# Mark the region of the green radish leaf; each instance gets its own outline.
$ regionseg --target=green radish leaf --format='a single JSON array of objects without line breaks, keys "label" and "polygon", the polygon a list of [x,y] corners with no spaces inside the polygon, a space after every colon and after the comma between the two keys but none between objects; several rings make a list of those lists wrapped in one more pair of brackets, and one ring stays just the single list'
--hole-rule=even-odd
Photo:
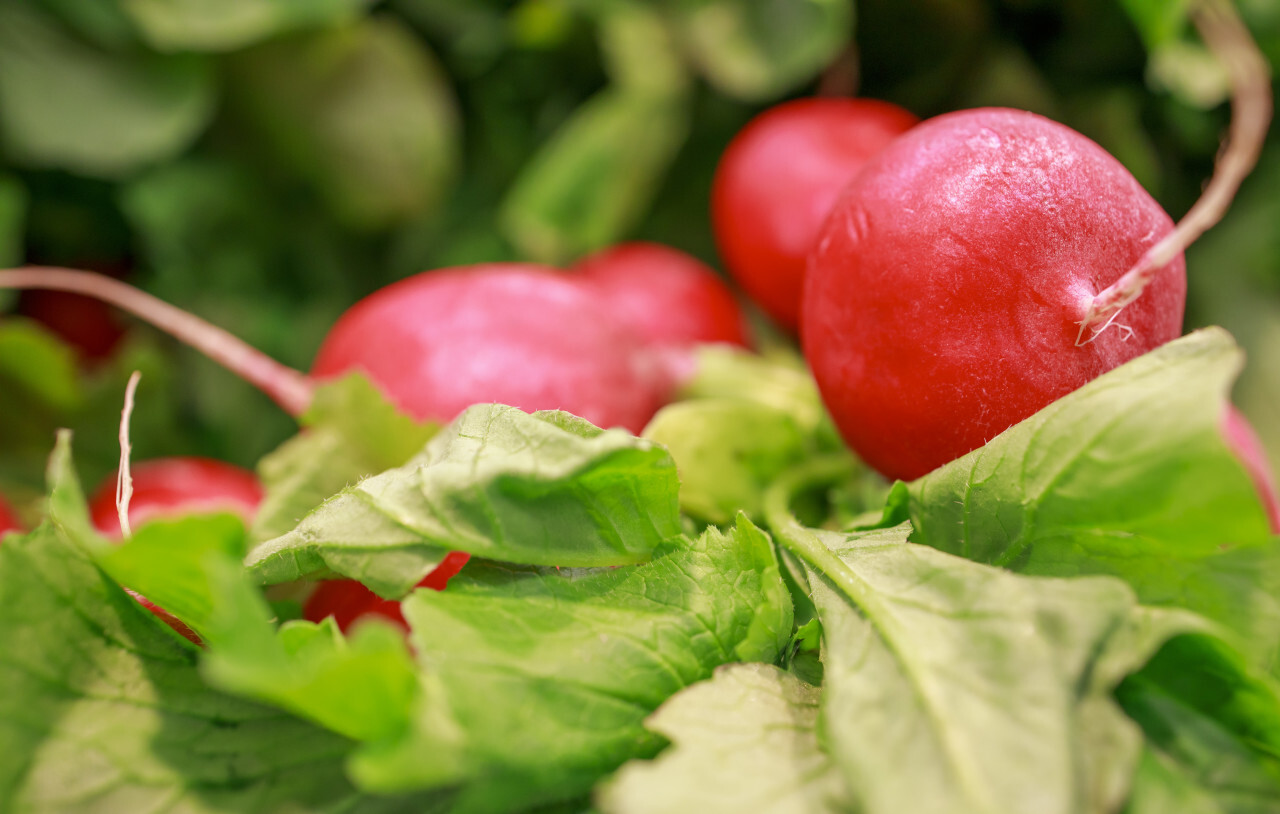
[{"label": "green radish leaf", "polygon": [[673,538],[650,563],[608,570],[570,571],[472,562],[443,592],[417,590],[402,604],[426,689],[414,730],[395,749],[363,751],[353,765],[354,776],[369,790],[461,786],[455,812],[505,812],[581,796],[604,774],[632,758],[650,756],[659,749],[662,739],[644,729],[644,719],[674,692],[710,676],[717,665],[735,661],[773,661],[787,642],[792,628],[791,606],[769,538],[744,519],[727,533],[711,528],[698,539]]},{"label": "green radish leaf", "polygon": [[1094,380],[969,454],[906,486],[914,541],[968,558],[1030,574],[1056,576],[1111,574],[1127,581],[1144,604],[1190,609],[1233,629],[1259,665],[1273,665],[1280,647],[1280,549],[1249,476],[1225,444],[1220,427],[1230,386],[1241,363],[1241,353],[1222,329],[1208,329],[1180,338]]},{"label": "green radish leaf", "polygon": [[1140,609],[1123,581],[1102,577],[1061,580],[1021,576],[905,542],[910,528],[905,525],[856,535],[811,532],[847,566],[853,590],[812,571],[809,580],[822,625],[824,670],[822,726],[829,749],[860,809],[869,813],[926,810],[954,812],[1105,812],[1122,805],[1142,747],[1141,733],[1110,697],[1114,687],[1173,635],[1213,629],[1190,613]]},{"label": "green radish leaf", "polygon": [[371,17],[354,24],[271,41],[234,55],[230,63],[231,90],[244,119],[264,138],[276,160],[302,177],[319,193],[333,214],[354,229],[379,230],[403,223],[434,209],[441,201],[454,173],[459,146],[457,112],[451,89],[424,43],[393,17]]},{"label": "green radish leaf", "polygon": [[646,728],[670,740],[673,744],[653,761],[630,761],[605,783],[597,797],[603,814],[665,814],[676,811],[696,811],[705,814],[800,814],[835,814],[850,810],[848,793],[830,758],[820,746],[817,728],[820,691],[770,664],[735,664],[720,668],[711,680],[698,683],[674,695],[646,720]]},{"label": "green radish leaf", "polygon": [[266,494],[253,523],[252,536],[257,542],[281,536],[295,528],[303,517],[346,486],[379,472],[405,464],[440,430],[434,422],[418,422],[400,413],[365,377],[355,374],[317,387],[313,403],[301,420],[305,430],[260,461],[258,469]]},{"label": "green radish leaf", "polygon": [[348,641],[330,620],[320,625],[295,621],[275,630],[267,603],[246,577],[240,560],[245,546],[242,521],[229,514],[148,523],[127,542],[113,547],[92,529],[82,493],[72,468],[69,433],[63,432],[50,460],[49,520],[67,540],[96,555],[99,565],[112,579],[154,602],[195,630],[209,648],[200,666],[211,683],[223,690],[277,705],[357,741],[392,738],[406,728],[417,687],[413,667],[400,630],[378,623],[361,625]]},{"label": "green radish leaf", "polygon": [[645,212],[688,132],[689,105],[685,93],[607,88],[583,103],[528,163],[508,193],[499,213],[502,232],[527,256],[543,262],[557,264],[619,240]]},{"label": "green radish leaf", "polygon": [[330,618],[319,624],[303,621],[286,622],[278,631],[272,626],[269,607],[233,560],[206,558],[204,576],[215,589],[216,612],[202,629],[210,647],[200,667],[211,684],[223,690],[279,706],[353,740],[377,742],[396,738],[408,725],[419,687],[401,629],[376,620],[359,624],[349,637],[344,636]]},{"label": "green radish leaf", "polygon": [[233,562],[240,561],[246,548],[243,522],[237,515],[215,514],[151,522],[139,527],[125,544],[111,548],[97,558],[99,566],[117,582],[132,589],[177,617],[202,636],[206,635],[218,598],[206,570],[205,560],[211,557]]},{"label": "green radish leaf", "polygon": [[177,810],[206,814],[229,811],[248,812],[420,812],[432,810],[426,798],[373,798],[356,792],[341,769],[352,747],[351,742],[293,717],[208,688],[196,668],[197,652],[95,566],[83,545],[92,537],[80,488],[70,468],[69,446],[65,435],[51,463],[51,521],[25,537],[9,536],[0,547],[0,714],[0,798],[12,814],[94,811]]},{"label": "green radish leaf", "polygon": [[1157,812],[1157,806],[1179,800],[1179,804],[1163,811],[1197,811],[1192,802],[1209,812],[1273,812],[1280,797],[1280,696],[1274,681],[1252,674],[1246,662],[1213,637],[1188,635],[1173,639],[1140,671],[1126,678],[1115,693],[1124,710],[1142,727],[1147,739],[1147,752],[1137,778],[1130,812]]},{"label": "green radish leaf", "polygon": [[86,175],[113,178],[174,155],[194,141],[213,115],[214,85],[209,63],[194,55],[160,56],[143,52],[115,54],[97,50],[64,30],[52,19],[28,3],[17,0],[0,6],[0,138],[7,154],[17,165],[63,169]]},{"label": "green radish leaf", "polygon": [[244,47],[274,36],[296,30],[345,22],[355,18],[368,5],[368,0],[223,0],[215,4],[202,3],[197,0],[117,0],[149,43],[160,51],[229,51]]},{"label": "green radish leaf", "polygon": [[505,562],[566,566],[609,566],[646,561],[661,542],[680,533],[676,470],[667,451],[619,430],[601,430],[571,415],[556,412],[528,414],[502,405],[478,405],[468,409],[409,462],[348,487],[307,516],[293,531],[257,546],[248,556],[249,567],[263,582],[274,583],[334,572],[357,579],[389,599],[405,595],[453,549]]},{"label": "green radish leaf", "polygon": [[674,459],[681,478],[680,503],[684,512],[704,521],[719,524],[730,522],[740,511],[756,520],[761,516],[763,491],[782,471],[799,462],[810,450],[810,441],[789,414],[761,404],[730,399],[697,399],[668,405],[658,412],[644,431],[645,437],[667,448]]},{"label": "green radish leaf", "polygon": [[853,23],[853,4],[847,0],[668,0],[667,4],[689,60],[719,91],[743,100],[756,102],[776,98],[811,80],[836,57],[849,40]]}]

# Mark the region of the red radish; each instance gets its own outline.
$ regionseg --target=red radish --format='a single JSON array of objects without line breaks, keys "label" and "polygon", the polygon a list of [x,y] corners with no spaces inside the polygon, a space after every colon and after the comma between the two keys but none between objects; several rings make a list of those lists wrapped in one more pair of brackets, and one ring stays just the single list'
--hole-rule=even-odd
[{"label": "red radish", "polygon": [[669,385],[638,337],[606,310],[599,298],[560,271],[536,265],[507,263],[447,269],[416,275],[381,289],[350,308],[331,329],[315,359],[311,375],[322,380],[353,370],[363,371],[402,409],[418,418],[448,421],[475,402],[501,402],[524,410],[563,409],[604,427],[621,426],[638,433],[663,401]]},{"label": "red radish", "polygon": [[10,531],[20,531],[22,530],[16,516],[12,510],[4,500],[0,498],[0,536]]},{"label": "red radish", "polygon": [[710,267],[685,252],[656,243],[633,242],[616,245],[579,260],[571,269],[603,299],[605,312],[628,325],[648,343],[654,345],[686,345],[721,342],[745,346],[750,344],[747,322],[738,303],[726,284]]},{"label": "red radish", "polygon": [[[329,580],[321,583],[307,600],[303,612],[303,618],[317,623],[330,616],[334,618],[340,630],[347,631],[356,620],[369,615],[378,615],[395,623],[407,630],[407,624],[401,611],[400,602],[381,598],[356,580]],[[470,555],[464,552],[450,552],[434,570],[418,583],[418,587],[444,591],[449,580],[458,573],[469,560]]]},{"label": "red radish", "polygon": [[[157,517],[225,510],[239,514],[247,522],[251,520],[262,498],[262,488],[253,472],[217,460],[193,457],[170,457],[141,462],[132,466],[133,492],[128,511],[130,525],[134,527]],[[90,500],[90,514],[95,527],[104,534],[118,537],[121,531],[116,501],[116,480],[114,476],[101,483]]]},{"label": "red radish", "polygon": [[1266,452],[1256,433],[1240,411],[1232,405],[1228,405],[1221,418],[1220,429],[1228,447],[1242,463],[1254,484],[1268,517],[1273,533],[1280,534],[1280,499],[1277,495],[1276,480],[1267,458]]},{"label": "red radish", "polygon": [[92,297],[57,291],[26,291],[19,301],[18,313],[38,321],[78,351],[81,358],[88,362],[97,362],[108,358],[119,345],[125,334],[125,328],[108,305]]},{"label": "red radish", "polygon": [[871,157],[918,122],[917,117],[900,107],[878,100],[823,97],[802,99],[777,105],[756,117],[730,142],[717,168],[712,189],[711,210],[715,240],[727,269],[753,300],[784,327],[793,331],[798,327],[806,258],[824,220],[845,185]]},{"label": "red radish", "polygon": [[1186,286],[1181,252],[1122,315],[1121,323],[1079,347],[1076,341],[1091,298],[1120,277],[1173,227],[1171,219],[1120,164],[1087,137],[1029,112],[983,108],[944,115],[919,125],[870,161],[835,206],[810,259],[804,299],[803,345],[824,399],[845,440],[872,466],[890,478],[913,479],[979,446],[1013,424],[1110,369],[1180,335]]}]

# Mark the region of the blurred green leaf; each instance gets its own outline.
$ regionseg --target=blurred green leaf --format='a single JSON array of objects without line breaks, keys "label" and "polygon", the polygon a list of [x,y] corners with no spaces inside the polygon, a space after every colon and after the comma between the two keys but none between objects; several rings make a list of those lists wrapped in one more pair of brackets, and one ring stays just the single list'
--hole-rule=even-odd
[{"label": "blurred green leaf", "polygon": [[683,93],[672,96],[610,88],[589,99],[547,142],[519,176],[502,205],[499,223],[508,237],[527,257],[555,265],[619,240],[646,210],[687,134],[689,109]]},{"label": "blurred green leaf", "polygon": [[73,410],[81,404],[83,395],[76,369],[74,353],[67,347],[56,341],[42,328],[31,322],[15,319],[0,323],[0,379],[6,383],[3,389],[7,396],[24,392],[45,408],[57,411]]},{"label": "blurred green leaf", "polygon": [[668,0],[667,5],[690,62],[720,91],[746,100],[759,101],[775,98],[814,78],[846,46],[852,33],[853,5],[849,0]]},{"label": "blurred green leaf", "polygon": [[273,36],[308,27],[329,25],[353,19],[371,0],[222,0],[212,3],[201,0],[118,0],[150,44],[161,51],[227,51],[253,44]]},{"label": "blurred green leaf", "polygon": [[726,399],[697,399],[668,405],[658,412],[644,431],[644,436],[666,447],[674,459],[680,476],[680,503],[682,511],[707,522],[722,524],[730,521],[740,512],[758,520],[761,513],[764,490],[782,471],[804,458],[813,445],[795,419],[783,410],[744,400]]},{"label": "blurred green leaf", "polygon": [[97,45],[107,49],[122,50],[135,46],[138,41],[138,32],[129,16],[122,10],[120,0],[43,0],[44,7],[55,14],[67,25],[79,34]]},{"label": "blurred green leaf", "polygon": [[1148,49],[1154,51],[1182,37],[1188,27],[1188,12],[1193,0],[1120,0],[1120,4],[1128,14]]},{"label": "blurred green leaf", "polygon": [[194,55],[161,56],[145,53],[114,54],[99,50],[71,35],[51,18],[26,2],[8,2],[0,7],[0,133],[6,152],[16,162],[27,166],[60,168],[93,176],[117,177],[142,166],[174,155],[190,144],[203,130],[214,110],[214,81],[208,62]]},{"label": "blurred green leaf", "polygon": [[[28,200],[27,190],[19,179],[11,175],[0,174],[0,269],[20,264],[24,255],[24,234]],[[11,296],[13,291],[0,292],[0,309]]]},{"label": "blurred green leaf", "polygon": [[264,136],[277,162],[289,168],[317,190],[333,213],[353,228],[379,230],[411,219],[438,205],[455,172],[459,146],[459,124],[452,91],[424,42],[393,17],[368,18],[352,25],[274,41],[235,55],[231,61],[232,93],[246,119]]},{"label": "blurred green leaf", "polygon": [[684,88],[690,82],[678,46],[664,17],[650,5],[632,2],[605,2],[597,4],[600,46],[606,70],[616,87],[662,94],[671,94]]}]

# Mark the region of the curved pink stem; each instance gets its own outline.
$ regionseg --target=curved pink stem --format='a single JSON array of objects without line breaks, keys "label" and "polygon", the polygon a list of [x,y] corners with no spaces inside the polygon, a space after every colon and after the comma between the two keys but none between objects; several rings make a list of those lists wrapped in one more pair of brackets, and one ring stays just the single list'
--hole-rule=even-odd
[{"label": "curved pink stem", "polygon": [[1272,99],[1268,65],[1249,32],[1227,0],[1201,0],[1193,9],[1192,16],[1204,41],[1228,71],[1232,86],[1232,118],[1225,146],[1219,155],[1213,175],[1201,196],[1171,232],[1153,246],[1117,281],[1093,297],[1081,322],[1076,345],[1084,345],[1100,335],[1124,307],[1135,300],[1160,271],[1224,216],[1241,183],[1257,163],[1272,116]]},{"label": "curved pink stem", "polygon": [[298,418],[312,402],[314,385],[306,375],[273,359],[232,334],[198,317],[123,282],[98,273],[51,267],[32,266],[0,271],[0,288],[53,290],[85,295],[110,304],[150,324],[199,351],[264,392],[289,414]]}]

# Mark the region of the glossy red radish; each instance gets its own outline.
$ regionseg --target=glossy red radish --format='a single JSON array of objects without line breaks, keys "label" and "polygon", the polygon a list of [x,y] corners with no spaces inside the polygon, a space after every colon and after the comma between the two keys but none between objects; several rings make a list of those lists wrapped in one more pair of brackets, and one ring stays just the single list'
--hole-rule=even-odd
[{"label": "glossy red radish", "polygon": [[631,242],[617,245],[580,259],[570,270],[602,297],[605,312],[629,326],[649,344],[685,346],[700,343],[727,343],[750,346],[748,325],[739,303],[725,282],[707,265],[685,252],[656,243]]},{"label": "glossy red radish", "polygon": [[872,466],[890,478],[913,479],[967,452],[1096,376],[1181,334],[1186,274],[1180,253],[1124,315],[1123,324],[1080,347],[1076,341],[1090,298],[1110,285],[1174,228],[1171,219],[1119,163],[1089,139],[1048,119],[1018,110],[982,109],[943,115],[915,127],[869,162],[832,211],[810,259],[805,291],[803,345],[824,399],[845,440]]},{"label": "glossy red radish", "polygon": [[[262,488],[253,472],[221,461],[196,457],[169,457],[140,462],[131,466],[133,489],[128,511],[129,523],[134,529],[143,523],[156,518],[186,514],[228,511],[240,515],[247,523],[251,521],[262,498]],[[89,507],[94,526],[105,535],[119,537],[121,530],[116,498],[116,477],[112,476],[101,484],[91,497]]]},{"label": "glossy red radish", "polygon": [[[391,621],[407,630],[407,624],[402,613],[399,601],[383,599],[357,581],[351,580],[330,580],[320,583],[304,605],[303,618],[317,623],[328,617],[333,617],[339,628],[345,632],[356,620],[369,615],[375,615]],[[449,580],[458,573],[469,560],[470,555],[463,552],[450,552],[435,569],[418,583],[418,587],[444,591]]]},{"label": "glossy red radish", "polygon": [[838,198],[839,192],[870,158],[919,121],[915,115],[895,105],[877,100],[826,97],[795,100],[775,106],[756,117],[732,140],[722,156],[713,181],[711,210],[715,241],[727,269],[749,296],[782,326],[793,331],[798,328],[806,257],[826,216]]},{"label": "glossy red radish", "polygon": [[563,409],[604,427],[621,426],[638,433],[663,402],[669,383],[640,338],[605,309],[600,298],[571,278],[554,269],[528,264],[491,264],[426,272],[387,286],[354,305],[335,324],[321,346],[311,372],[320,380],[354,370],[364,371],[400,408],[420,419],[450,420],[474,402],[499,402],[526,410]]},{"label": "glossy red radish", "polygon": [[1269,520],[1273,533],[1280,534],[1280,498],[1277,491],[1276,479],[1271,469],[1266,452],[1257,434],[1242,413],[1232,405],[1228,405],[1221,418],[1220,429],[1228,447],[1241,462],[1253,482]]},{"label": "glossy red radish", "polygon": [[90,363],[102,361],[111,356],[124,338],[126,331],[117,314],[105,303],[90,297],[65,292],[32,290],[24,292],[19,302],[18,313],[39,322],[76,350],[82,360]]}]

